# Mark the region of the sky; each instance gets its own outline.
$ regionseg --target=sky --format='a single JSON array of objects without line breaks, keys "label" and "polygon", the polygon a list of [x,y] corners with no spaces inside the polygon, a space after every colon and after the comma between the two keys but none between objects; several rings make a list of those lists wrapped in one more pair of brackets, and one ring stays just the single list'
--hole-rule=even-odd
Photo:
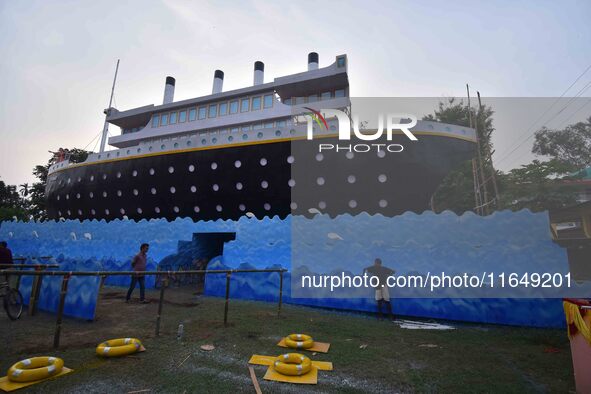
[{"label": "sky", "polygon": [[[485,104],[492,97],[559,97],[591,63],[591,1],[584,1],[400,1],[218,1],[18,1],[0,0],[0,156],[0,179],[9,184],[33,183],[32,167],[48,162],[49,151],[62,147],[94,148],[95,138],[102,128],[117,58],[121,61],[113,105],[120,110],[161,102],[166,75],[176,77],[175,101],[210,94],[214,69],[225,71],[224,91],[251,85],[253,61],[265,62],[265,80],[306,70],[307,52],[318,51],[321,67],[331,64],[338,54],[348,54],[351,97],[465,97],[465,84],[481,92]],[[548,127],[560,127],[591,115],[591,106],[580,99],[555,118],[565,100],[548,110],[554,100],[538,100],[517,123],[515,107],[510,115],[498,110],[495,116],[495,160],[503,171],[531,161],[531,140],[526,137],[549,118]],[[591,81],[591,69],[565,95],[572,96]],[[512,109],[506,100],[499,108]],[[111,134],[119,134],[118,128],[111,126]],[[590,88],[582,96],[591,96]]]}]

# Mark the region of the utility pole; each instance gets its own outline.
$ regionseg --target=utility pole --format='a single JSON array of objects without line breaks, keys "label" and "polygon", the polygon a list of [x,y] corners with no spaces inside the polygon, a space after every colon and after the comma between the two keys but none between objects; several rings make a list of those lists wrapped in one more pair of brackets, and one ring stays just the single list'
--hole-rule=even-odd
[{"label": "utility pole", "polygon": [[101,138],[100,148],[99,152],[101,153],[104,152],[108,133],[108,124],[107,120],[110,107],[111,108],[114,92],[115,85],[118,71],[120,60],[119,58],[117,61],[115,73],[110,97],[109,104],[105,112],[105,120]]}]

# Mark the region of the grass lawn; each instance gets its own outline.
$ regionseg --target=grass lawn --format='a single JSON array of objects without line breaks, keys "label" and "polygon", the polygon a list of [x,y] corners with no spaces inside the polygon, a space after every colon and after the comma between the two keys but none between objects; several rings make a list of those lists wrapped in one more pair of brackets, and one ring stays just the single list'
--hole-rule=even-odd
[{"label": "grass lawn", "polygon": [[[333,361],[334,372],[319,372],[319,385],[305,386],[263,381],[265,366],[254,366],[263,392],[317,392],[332,393],[379,392],[574,392],[574,381],[568,341],[565,330],[525,328],[468,324],[456,324],[456,330],[446,331],[401,329],[390,321],[379,321],[371,316],[341,313],[284,304],[281,317],[277,317],[277,304],[230,300],[228,328],[223,326],[224,299],[193,296],[188,290],[167,289],[159,338],[154,336],[158,293],[148,292],[151,304],[124,303],[124,289],[107,286],[103,291],[95,323],[66,318],[63,323],[60,350],[52,350],[55,316],[41,312],[35,317],[24,316],[13,323],[0,310],[0,369],[3,373],[15,362],[28,357],[46,355],[61,357],[74,373],[32,386],[25,392],[78,393],[123,393],[146,390],[141,392],[204,393],[216,392],[231,393],[254,392],[246,363],[252,354],[277,355],[288,351],[274,345],[285,335],[298,332],[310,334],[319,341],[332,343],[329,354],[309,354],[314,360]],[[95,347],[100,341],[120,337],[136,337],[142,340],[148,351],[119,359],[103,359],[95,356]],[[185,335],[181,343],[175,338],[179,322],[184,322]],[[206,353],[198,348],[204,344],[214,344],[215,350]]]}]

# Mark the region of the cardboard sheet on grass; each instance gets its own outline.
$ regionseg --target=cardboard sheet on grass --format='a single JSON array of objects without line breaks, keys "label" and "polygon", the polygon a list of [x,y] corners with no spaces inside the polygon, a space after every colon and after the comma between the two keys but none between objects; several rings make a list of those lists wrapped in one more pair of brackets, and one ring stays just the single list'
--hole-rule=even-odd
[{"label": "cardboard sheet on grass", "polygon": [[6,392],[10,392],[52,379],[56,378],[69,373],[73,371],[73,370],[66,367],[63,367],[62,371],[58,374],[46,378],[31,382],[14,382],[9,380],[7,376],[0,378],[0,389]]},{"label": "cardboard sheet on grass", "polygon": [[249,364],[264,365],[269,367],[266,372],[263,378],[267,380],[299,384],[317,384],[318,370],[327,371],[332,371],[333,369],[332,362],[312,361],[312,367],[309,373],[299,376],[290,376],[281,374],[276,371],[273,366],[277,357],[275,356],[254,355],[249,359]]},{"label": "cardboard sheet on grass", "polygon": [[[330,343],[326,343],[318,342],[314,341],[314,343],[312,347],[307,349],[293,349],[298,351],[303,350],[309,351],[313,352],[328,353],[330,347]],[[286,348],[290,348],[286,345],[285,341],[285,338],[282,338],[277,345],[277,346]]]}]

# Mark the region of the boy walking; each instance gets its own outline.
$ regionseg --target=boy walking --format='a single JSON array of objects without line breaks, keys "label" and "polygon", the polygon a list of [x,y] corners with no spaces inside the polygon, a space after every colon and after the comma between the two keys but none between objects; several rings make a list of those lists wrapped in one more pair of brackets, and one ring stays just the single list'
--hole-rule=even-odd
[{"label": "boy walking", "polygon": [[131,283],[126,298],[126,302],[129,302],[131,296],[138,282],[140,286],[140,303],[148,303],[150,302],[145,300],[145,276],[141,273],[146,271],[146,267],[147,253],[149,248],[149,244],[143,243],[140,248],[140,252],[136,255],[134,257],[132,261],[132,267],[135,272],[131,279]]}]

